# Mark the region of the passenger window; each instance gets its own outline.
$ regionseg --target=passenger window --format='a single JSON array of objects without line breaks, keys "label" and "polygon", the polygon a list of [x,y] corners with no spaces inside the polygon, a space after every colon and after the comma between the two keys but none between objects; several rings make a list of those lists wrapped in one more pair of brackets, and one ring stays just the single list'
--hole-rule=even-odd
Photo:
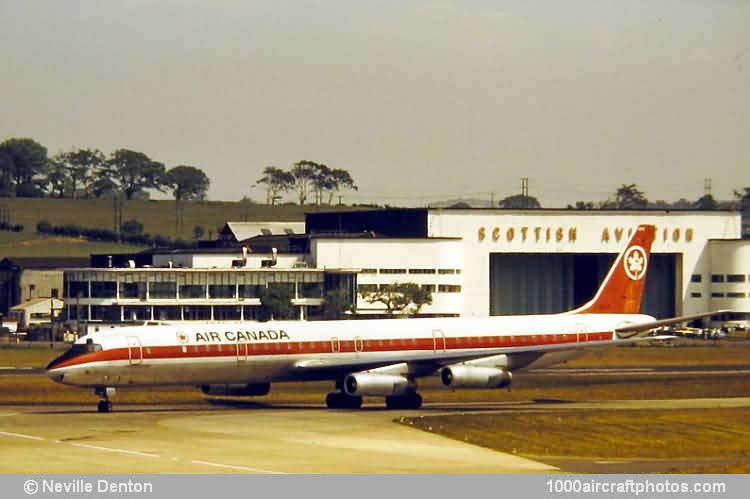
[{"label": "passenger window", "polygon": [[269,349],[270,351],[270,345],[268,343],[264,343],[263,346],[264,346],[264,350],[268,351]]},{"label": "passenger window", "polygon": [[382,347],[384,344],[383,340],[378,340],[377,343],[377,345]]}]

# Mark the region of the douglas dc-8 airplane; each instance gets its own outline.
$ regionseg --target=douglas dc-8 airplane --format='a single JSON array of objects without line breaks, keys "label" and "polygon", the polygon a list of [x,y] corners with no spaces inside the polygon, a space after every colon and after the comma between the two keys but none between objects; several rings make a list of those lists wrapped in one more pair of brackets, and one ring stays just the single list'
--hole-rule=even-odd
[{"label": "douglas dc-8 airplane", "polygon": [[47,375],[56,382],[92,388],[101,398],[97,410],[109,413],[115,387],[171,385],[193,385],[210,395],[255,396],[267,394],[273,381],[333,380],[337,389],[325,398],[328,408],[360,408],[363,396],[382,396],[388,408],[419,408],[423,400],[417,391],[417,378],[438,373],[443,385],[452,389],[510,387],[514,370],[552,365],[579,355],[583,348],[627,344],[647,339],[638,335],[655,328],[709,316],[721,311],[659,320],[639,313],[655,226],[640,225],[612,266],[595,296],[580,308],[560,314],[474,318],[426,318],[301,322],[286,321],[256,322],[217,322],[166,324],[117,325],[79,338],[70,350],[48,364]]}]

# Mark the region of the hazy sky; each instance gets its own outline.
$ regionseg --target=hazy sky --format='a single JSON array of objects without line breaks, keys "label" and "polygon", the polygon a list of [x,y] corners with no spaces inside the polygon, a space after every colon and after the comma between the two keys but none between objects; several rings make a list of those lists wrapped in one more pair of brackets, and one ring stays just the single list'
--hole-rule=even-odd
[{"label": "hazy sky", "polygon": [[47,146],[51,154],[75,146],[98,147],[107,153],[119,147],[138,149],[169,166],[191,164],[203,168],[212,179],[210,199],[263,198],[260,188],[251,189],[266,164],[285,168],[303,158],[350,170],[361,190],[344,201],[378,200],[407,205],[422,204],[432,196],[446,197],[495,191],[495,200],[520,191],[520,177],[530,177],[531,194],[550,207],[581,199],[602,201],[622,183],[637,182],[651,199],[699,198],[706,178],[712,178],[715,197],[729,199],[733,188],[750,185],[750,1],[741,0],[393,1],[238,1],[134,0],[130,1],[0,0],[0,138],[29,135]]}]

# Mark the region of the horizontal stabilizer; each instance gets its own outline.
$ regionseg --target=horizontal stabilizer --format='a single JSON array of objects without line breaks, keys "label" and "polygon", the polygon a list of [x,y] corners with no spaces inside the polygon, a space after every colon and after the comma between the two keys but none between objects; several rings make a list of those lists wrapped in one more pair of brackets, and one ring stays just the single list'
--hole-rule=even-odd
[{"label": "horizontal stabilizer", "polygon": [[731,312],[731,310],[718,310],[714,311],[701,313],[653,321],[620,327],[615,329],[615,333],[635,333],[649,331],[660,327],[683,323],[695,320]]}]

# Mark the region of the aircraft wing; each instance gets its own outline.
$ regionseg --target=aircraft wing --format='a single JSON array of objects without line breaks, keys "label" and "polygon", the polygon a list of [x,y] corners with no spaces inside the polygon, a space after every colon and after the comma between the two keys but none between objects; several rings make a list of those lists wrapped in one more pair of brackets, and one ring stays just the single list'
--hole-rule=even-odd
[{"label": "aircraft wing", "polygon": [[[636,334],[640,332],[649,331],[661,327],[682,323],[731,312],[731,310],[718,310],[716,311],[694,314],[642,323],[624,326],[616,328],[615,331],[619,336],[622,333],[631,333]],[[626,338],[626,336],[621,336]]]},{"label": "aircraft wing", "polygon": [[426,351],[386,354],[376,359],[359,359],[352,354],[351,358],[329,359],[314,359],[298,361],[295,365],[294,375],[299,380],[317,380],[334,379],[351,373],[365,371],[403,364],[407,367],[409,373],[417,377],[432,374],[443,366],[503,355],[510,357],[521,356],[531,360],[540,357],[547,352],[561,351],[631,344],[638,342],[672,338],[672,336],[663,336],[659,337],[636,337],[621,339],[562,344],[494,348],[468,349],[457,351]]}]

